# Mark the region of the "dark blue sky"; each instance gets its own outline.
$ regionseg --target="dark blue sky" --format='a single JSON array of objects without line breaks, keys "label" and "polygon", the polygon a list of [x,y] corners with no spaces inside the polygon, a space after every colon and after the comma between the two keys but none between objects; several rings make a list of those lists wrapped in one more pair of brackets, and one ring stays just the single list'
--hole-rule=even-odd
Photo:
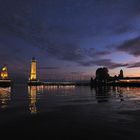
[{"label": "dark blue sky", "polygon": [[33,55],[38,61],[38,73],[41,79],[54,78],[54,77],[59,78],[78,77],[86,78],[95,74],[96,67],[104,66],[109,67],[111,75],[118,74],[120,69],[124,69],[125,75],[131,76],[140,75],[139,66],[140,68],[140,4],[140,0],[27,0],[29,1],[21,0],[0,0],[0,65],[7,64],[8,66],[11,77],[28,77],[30,68],[30,61]]}]

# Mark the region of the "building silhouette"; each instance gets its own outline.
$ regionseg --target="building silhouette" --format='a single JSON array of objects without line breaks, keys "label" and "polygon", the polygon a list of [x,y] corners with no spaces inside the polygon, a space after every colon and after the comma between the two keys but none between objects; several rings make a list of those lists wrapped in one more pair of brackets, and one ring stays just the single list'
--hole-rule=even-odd
[{"label": "building silhouette", "polygon": [[123,71],[121,68],[120,73],[118,76],[119,79],[123,79],[124,78]]},{"label": "building silhouette", "polygon": [[96,70],[96,74],[95,81],[97,84],[104,84],[108,82],[110,76],[108,72],[109,72],[107,68],[105,67],[101,68],[99,68]]}]

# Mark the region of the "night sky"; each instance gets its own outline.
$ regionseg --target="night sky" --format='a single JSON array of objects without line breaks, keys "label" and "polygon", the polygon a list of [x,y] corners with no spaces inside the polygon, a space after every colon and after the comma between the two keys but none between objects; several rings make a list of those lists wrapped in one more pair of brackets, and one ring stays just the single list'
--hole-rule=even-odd
[{"label": "night sky", "polygon": [[112,75],[118,74],[120,69],[124,69],[124,76],[140,76],[140,0],[0,0],[0,68],[3,64],[7,64],[11,78],[28,78],[30,69],[30,63],[33,56],[38,60],[38,75],[40,79],[56,79],[81,78],[85,79],[95,75],[95,72],[98,67],[105,66],[109,68],[109,73]]}]

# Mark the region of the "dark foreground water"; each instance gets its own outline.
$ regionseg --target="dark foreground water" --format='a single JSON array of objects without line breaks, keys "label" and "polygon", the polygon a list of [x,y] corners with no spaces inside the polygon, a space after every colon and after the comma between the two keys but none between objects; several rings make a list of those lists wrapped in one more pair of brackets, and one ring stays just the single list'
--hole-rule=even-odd
[{"label": "dark foreground water", "polygon": [[16,137],[21,138],[38,137],[41,139],[59,139],[65,138],[66,139],[97,139],[101,138],[116,139],[140,139],[140,88],[124,88],[120,87],[116,88],[110,87],[105,87],[93,89],[90,89],[90,87],[61,86],[62,87],[52,86],[48,86],[28,87],[24,85],[14,85],[14,88],[0,88],[0,137],[8,137],[12,138]]}]

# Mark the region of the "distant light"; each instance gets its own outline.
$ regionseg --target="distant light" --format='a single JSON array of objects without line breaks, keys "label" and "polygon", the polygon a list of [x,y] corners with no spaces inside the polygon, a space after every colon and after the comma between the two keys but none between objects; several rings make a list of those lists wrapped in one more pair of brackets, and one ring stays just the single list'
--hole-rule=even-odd
[{"label": "distant light", "polygon": [[2,66],[1,77],[3,79],[8,79],[8,70],[6,66],[4,66],[3,68]]}]

